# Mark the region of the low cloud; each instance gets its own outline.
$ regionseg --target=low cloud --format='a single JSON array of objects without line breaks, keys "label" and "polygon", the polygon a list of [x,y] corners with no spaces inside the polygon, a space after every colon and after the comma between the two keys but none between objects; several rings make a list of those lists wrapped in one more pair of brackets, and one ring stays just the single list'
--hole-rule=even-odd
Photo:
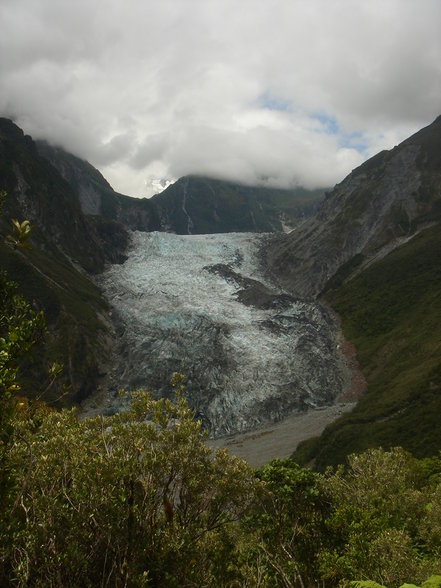
[{"label": "low cloud", "polygon": [[234,0],[166,0],[159,2],[106,0],[96,2],[57,0],[3,0],[0,11],[3,26],[0,41],[0,115],[12,117],[31,135],[60,145],[97,166],[117,190],[137,196],[150,196],[164,180],[172,180],[192,172],[245,182],[281,186],[303,185],[307,187],[329,186],[339,181],[358,164],[381,149],[390,148],[432,120],[440,113],[441,77],[441,3],[437,0],[372,0],[368,2],[349,0],[291,0],[241,0],[240,9]]}]

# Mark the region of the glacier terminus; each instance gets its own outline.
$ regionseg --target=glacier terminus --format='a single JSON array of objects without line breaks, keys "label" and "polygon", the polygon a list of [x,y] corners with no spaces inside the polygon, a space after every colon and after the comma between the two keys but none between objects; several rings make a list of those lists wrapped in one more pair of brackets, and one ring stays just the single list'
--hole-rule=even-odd
[{"label": "glacier terminus", "polygon": [[113,397],[107,401],[113,411],[119,408],[118,389],[146,389],[155,397],[171,396],[170,380],[174,371],[185,375],[188,402],[211,436],[216,437],[253,429],[263,424],[278,421],[290,414],[328,405],[343,391],[348,379],[347,368],[339,346],[335,318],[318,302],[295,299],[273,283],[262,266],[260,253],[269,237],[265,234],[239,233],[182,236],[171,233],[151,232],[133,232],[127,261],[120,265],[110,265],[97,280],[111,306],[119,343],[110,379]]}]

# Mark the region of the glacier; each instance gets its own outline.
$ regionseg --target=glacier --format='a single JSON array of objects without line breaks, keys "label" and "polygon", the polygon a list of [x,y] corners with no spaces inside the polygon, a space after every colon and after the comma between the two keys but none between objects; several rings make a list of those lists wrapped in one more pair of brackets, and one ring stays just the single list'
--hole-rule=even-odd
[{"label": "glacier", "polygon": [[121,406],[116,391],[120,389],[147,389],[155,397],[171,397],[170,382],[173,371],[185,374],[187,401],[212,438],[253,429],[263,424],[281,420],[288,415],[331,404],[347,385],[348,374],[340,348],[335,320],[328,310],[315,301],[295,299],[272,282],[261,262],[261,252],[268,238],[266,234],[238,233],[182,236],[170,233],[133,232],[127,260],[122,265],[109,265],[97,280],[111,307],[118,338],[118,344],[110,377],[112,393],[111,410],[118,410]]}]

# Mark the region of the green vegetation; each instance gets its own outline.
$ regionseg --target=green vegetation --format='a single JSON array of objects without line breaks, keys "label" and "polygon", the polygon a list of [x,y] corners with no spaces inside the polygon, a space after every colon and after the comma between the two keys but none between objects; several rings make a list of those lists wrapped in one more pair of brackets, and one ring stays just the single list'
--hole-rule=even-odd
[{"label": "green vegetation", "polygon": [[11,445],[13,438],[14,397],[20,390],[18,372],[24,358],[28,357],[33,346],[41,338],[44,327],[44,319],[43,314],[34,312],[22,297],[17,294],[16,284],[8,280],[4,272],[0,270],[0,474],[0,500],[6,495],[10,482],[9,465],[6,458],[6,451]]},{"label": "green vegetation", "polygon": [[[98,317],[107,308],[98,290],[89,279],[74,268],[70,262],[56,250],[46,251],[35,248],[25,253],[0,244],[1,267],[19,284],[18,290],[25,298],[33,302],[33,308],[44,311],[47,326],[46,343],[35,352],[35,362],[24,371],[21,381],[24,393],[31,394],[36,382],[44,381],[48,365],[54,361],[62,363],[66,366],[63,376],[63,381],[70,386],[70,392],[61,400],[67,404],[79,401],[94,389],[98,372],[98,358],[104,356],[105,350],[98,350],[98,343],[104,341],[105,325]],[[45,398],[48,402],[58,396],[54,390],[55,396]]]},{"label": "green vegetation", "polygon": [[[386,588],[382,585],[377,583],[370,580],[361,581],[351,582],[350,585],[354,588]],[[441,587],[441,576],[437,575],[432,576],[422,583],[421,588],[437,588]],[[414,584],[405,583],[399,588],[420,588]]]},{"label": "green vegetation", "polygon": [[[420,457],[436,454],[441,445],[441,429],[439,425],[441,410],[441,299],[441,225],[436,225],[416,235],[412,240],[351,279],[345,281],[345,267],[334,280],[338,288],[326,291],[325,298],[340,315],[345,335],[356,347],[361,368],[367,379],[368,391],[353,410],[328,427],[319,440],[309,441],[300,446],[294,456],[304,464],[315,458],[317,467],[322,468],[329,464],[342,463],[348,454],[377,446],[389,447],[398,444]],[[357,266],[350,263],[346,267]]]},{"label": "green vegetation", "polygon": [[6,586],[58,586],[263,587],[267,588],[322,585],[333,586],[366,577],[392,588],[409,581],[419,583],[439,571],[441,536],[441,461],[419,462],[401,450],[375,450],[352,458],[347,471],[339,470],[322,475],[305,470],[290,460],[276,461],[255,473],[243,461],[229,457],[225,449],[212,456],[198,424],[179,394],[176,402],[154,401],[141,392],[133,397],[132,411],[110,417],[98,417],[80,422],[73,411],[52,412],[26,405],[16,408],[14,439],[7,456],[14,483],[2,505],[0,533],[0,582]]},{"label": "green vegetation", "polygon": [[255,480],[248,465],[220,451],[212,458],[210,449],[205,446],[199,423],[194,420],[185,402],[180,399],[174,405],[167,401],[152,402],[147,395],[139,394],[134,397],[131,411],[108,418],[100,417],[80,422],[72,411],[42,413],[23,408],[15,424],[17,439],[9,455],[16,479],[20,501],[6,531],[12,540],[2,544],[3,582],[14,580],[21,585],[48,586],[98,586],[102,585],[165,586],[217,585],[215,578],[224,576],[220,555],[225,527],[241,517],[254,495]]}]

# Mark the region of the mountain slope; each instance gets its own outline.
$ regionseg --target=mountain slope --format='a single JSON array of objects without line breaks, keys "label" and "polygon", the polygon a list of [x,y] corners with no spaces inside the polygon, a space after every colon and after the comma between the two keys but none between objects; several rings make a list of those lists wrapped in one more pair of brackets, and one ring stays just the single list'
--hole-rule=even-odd
[{"label": "mountain slope", "polygon": [[[318,468],[342,462],[349,453],[380,445],[387,447],[401,445],[419,457],[437,453],[441,446],[441,429],[438,424],[441,412],[441,224],[441,118],[390,152],[381,154],[370,160],[339,185],[311,224],[310,232],[304,239],[311,244],[316,237],[321,257],[314,249],[308,264],[319,283],[313,285],[311,276],[301,276],[300,288],[308,292],[322,291],[321,299],[330,304],[340,315],[345,336],[355,344],[361,368],[367,380],[368,390],[352,413],[345,415],[327,428],[321,437],[302,444],[295,453],[295,458],[304,463],[314,460]],[[372,203],[379,195],[379,186],[383,186],[383,215],[376,219],[376,231],[370,230],[372,222],[360,240],[339,253],[343,263],[325,284],[326,266],[318,266],[318,260],[329,261],[331,275],[336,266],[335,248],[329,258],[325,244],[335,237],[335,222],[346,215],[346,223],[342,225],[340,239],[348,244],[357,230],[363,232],[363,226],[357,224],[353,211],[370,194],[364,206],[357,209],[357,218],[370,218]],[[361,173],[368,175],[370,181],[349,192],[348,188]],[[390,171],[401,160],[402,166],[396,168],[397,180],[391,181]],[[293,268],[288,268],[286,282],[292,280]],[[341,203],[343,187],[347,190],[343,209]],[[317,227],[320,217],[329,230]],[[407,158],[410,149],[414,153],[412,165]],[[305,268],[305,258],[296,268]],[[388,183],[387,194],[384,187]]]},{"label": "mountain slope", "polygon": [[[112,336],[106,317],[107,304],[96,287],[84,271],[99,272],[106,262],[119,260],[128,238],[121,227],[100,219],[89,219],[84,216],[75,194],[49,162],[38,155],[34,142],[9,120],[0,118],[0,189],[8,192],[0,220],[0,244],[1,268],[7,271],[9,278],[18,282],[22,293],[34,306],[45,311],[48,330],[46,351],[32,368],[32,377],[25,388],[31,394],[35,393],[35,382],[45,381],[44,371],[52,361],[61,361],[65,367],[63,379],[70,387],[69,393],[62,401],[68,404],[77,402],[95,390],[108,357]],[[4,245],[4,236],[10,232],[10,222],[12,218],[31,221],[33,250],[28,252],[15,251]],[[110,245],[105,235],[110,236],[114,246]]]},{"label": "mountain slope", "polygon": [[91,223],[83,214],[77,198],[68,184],[45,159],[39,156],[34,142],[8,119],[0,119],[0,170],[1,188],[7,192],[8,197],[5,203],[5,216],[10,218],[23,216],[33,222],[33,241],[41,246],[62,250],[64,254],[88,271],[98,271],[102,269],[106,261],[114,261],[106,244],[100,237],[96,229],[95,223]]},{"label": "mountain slope", "polygon": [[125,196],[114,191],[100,173],[87,162],[44,142],[37,142],[38,152],[55,166],[77,195],[84,213],[117,221],[130,230],[173,232],[179,234],[206,234],[228,232],[264,232],[281,231],[294,226],[313,213],[324,194],[324,190],[307,190],[300,188],[286,190],[246,186],[209,178],[194,176],[183,177],[163,191],[150,199]]},{"label": "mountain slope", "polygon": [[76,195],[84,214],[90,217],[100,218],[121,223],[126,229],[148,231],[161,230],[160,222],[154,204],[148,199],[138,199],[116,193],[99,171],[89,163],[57,147],[53,147],[45,142],[37,141],[37,147],[39,154],[49,161],[66,181]]},{"label": "mountain slope", "polygon": [[316,215],[287,237],[278,239],[268,251],[268,263],[283,285],[291,291],[304,296],[317,296],[336,273],[344,270],[346,277],[356,268],[360,271],[369,264],[382,257],[429,225],[439,221],[441,217],[440,191],[441,187],[440,143],[441,129],[441,115],[430,125],[417,133],[390,151],[383,151],[356,169],[330,192]]},{"label": "mountain slope", "polygon": [[380,445],[386,447],[400,445],[420,457],[436,454],[441,446],[441,430],[439,426],[441,411],[441,293],[441,228],[439,224],[424,232],[339,288],[327,294],[326,298],[341,316],[344,333],[356,345],[360,366],[368,381],[368,393],[360,399],[355,409],[328,427],[320,439],[305,443],[296,453],[296,459],[305,463],[314,458],[318,467],[342,462],[349,453]]},{"label": "mountain slope", "polygon": [[233,232],[279,232],[296,225],[307,216],[311,215],[323,197],[323,190],[307,190],[300,188],[289,190],[280,190],[271,188],[251,187],[213,179],[195,176],[188,176],[181,179],[150,200],[156,205],[163,229],[182,234],[199,234]]}]

